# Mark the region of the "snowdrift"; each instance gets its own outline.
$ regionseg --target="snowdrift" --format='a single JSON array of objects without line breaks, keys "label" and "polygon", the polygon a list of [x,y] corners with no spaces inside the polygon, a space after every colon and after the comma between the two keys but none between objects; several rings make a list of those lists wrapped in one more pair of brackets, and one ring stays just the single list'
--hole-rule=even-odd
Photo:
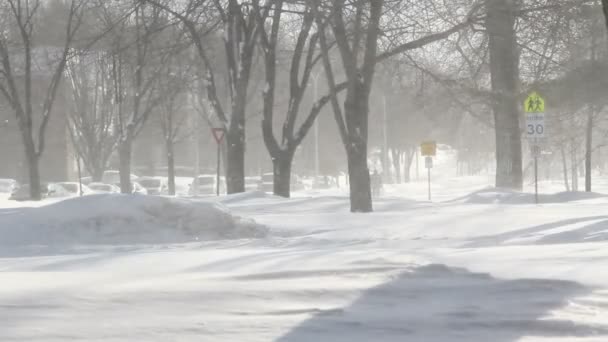
[{"label": "snowdrift", "polygon": [[[530,204],[535,203],[535,195],[532,193],[525,193],[507,189],[497,188],[489,188],[474,192],[466,196],[447,202],[453,202],[477,204]],[[606,196],[598,193],[588,192],[559,192],[561,193],[549,194],[539,194],[539,203],[563,203],[600,198],[606,197]]]},{"label": "snowdrift", "polygon": [[38,208],[26,208],[15,210],[0,216],[0,246],[37,245],[94,244],[176,243],[203,240],[258,238],[266,236],[267,228],[252,221],[233,216],[229,211],[219,204],[209,202],[151,196],[103,194],[71,199]]},{"label": "snowdrift", "polygon": [[229,204],[234,203],[251,200],[271,198],[275,196],[269,195],[262,191],[256,190],[242,193],[232,194],[224,196],[219,201],[224,204]]}]

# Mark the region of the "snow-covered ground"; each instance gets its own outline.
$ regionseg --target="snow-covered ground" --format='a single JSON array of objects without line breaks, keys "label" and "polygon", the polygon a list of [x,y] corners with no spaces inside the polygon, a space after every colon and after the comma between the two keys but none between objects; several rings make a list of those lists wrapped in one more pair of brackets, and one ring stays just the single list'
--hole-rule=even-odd
[{"label": "snow-covered ground", "polygon": [[491,342],[608,341],[608,236],[608,196],[559,193],[559,183],[544,183],[540,206],[533,204],[533,196],[488,188],[491,177],[456,177],[445,174],[433,185],[434,202],[426,201],[426,182],[388,187],[384,196],[376,201],[373,214],[349,214],[347,198],[341,190],[301,193],[288,201],[256,192],[213,199],[171,199],[136,196],[99,196],[38,204],[0,201],[0,342],[15,341],[358,341]]}]

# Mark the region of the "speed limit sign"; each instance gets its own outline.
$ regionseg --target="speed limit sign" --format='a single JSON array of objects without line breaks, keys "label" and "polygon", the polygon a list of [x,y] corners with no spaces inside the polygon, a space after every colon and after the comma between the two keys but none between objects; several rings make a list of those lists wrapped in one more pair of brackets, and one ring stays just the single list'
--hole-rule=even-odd
[{"label": "speed limit sign", "polygon": [[539,139],[544,138],[546,134],[545,125],[545,113],[526,113],[526,137],[529,139]]},{"label": "speed limit sign", "polygon": [[545,99],[541,95],[536,92],[531,92],[524,102],[524,111],[526,114],[526,137],[532,140],[536,140],[544,138],[546,134],[545,125]]}]

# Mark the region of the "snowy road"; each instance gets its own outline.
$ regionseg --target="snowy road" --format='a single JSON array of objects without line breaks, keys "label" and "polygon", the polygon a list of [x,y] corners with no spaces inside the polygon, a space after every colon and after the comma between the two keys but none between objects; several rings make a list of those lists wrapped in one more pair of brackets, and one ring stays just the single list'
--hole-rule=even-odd
[{"label": "snowy road", "polygon": [[[529,199],[506,193],[483,192],[466,197],[434,203],[389,196],[376,202],[376,213],[365,215],[347,214],[348,202],[344,196],[324,194],[287,200],[252,195],[223,200],[233,212],[269,226],[270,234],[266,238],[224,240],[179,244],[88,246],[48,249],[6,249],[0,253],[0,341],[425,341],[524,342],[535,341],[608,341],[608,274],[604,271],[608,258],[608,198],[600,197],[583,199],[572,196],[547,196],[543,205],[524,204]],[[24,208],[0,209],[0,217]]]}]

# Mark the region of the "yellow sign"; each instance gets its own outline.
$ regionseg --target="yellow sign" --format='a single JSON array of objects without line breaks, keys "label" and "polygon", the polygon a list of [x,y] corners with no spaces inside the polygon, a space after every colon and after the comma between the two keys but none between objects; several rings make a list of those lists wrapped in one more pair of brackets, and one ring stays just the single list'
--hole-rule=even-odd
[{"label": "yellow sign", "polygon": [[421,145],[421,152],[422,156],[436,156],[437,146],[436,142],[434,141],[426,141],[428,142],[423,142]]},{"label": "yellow sign", "polygon": [[536,92],[532,92],[527,98],[524,103],[524,111],[527,113],[544,113],[545,111],[545,100]]}]

